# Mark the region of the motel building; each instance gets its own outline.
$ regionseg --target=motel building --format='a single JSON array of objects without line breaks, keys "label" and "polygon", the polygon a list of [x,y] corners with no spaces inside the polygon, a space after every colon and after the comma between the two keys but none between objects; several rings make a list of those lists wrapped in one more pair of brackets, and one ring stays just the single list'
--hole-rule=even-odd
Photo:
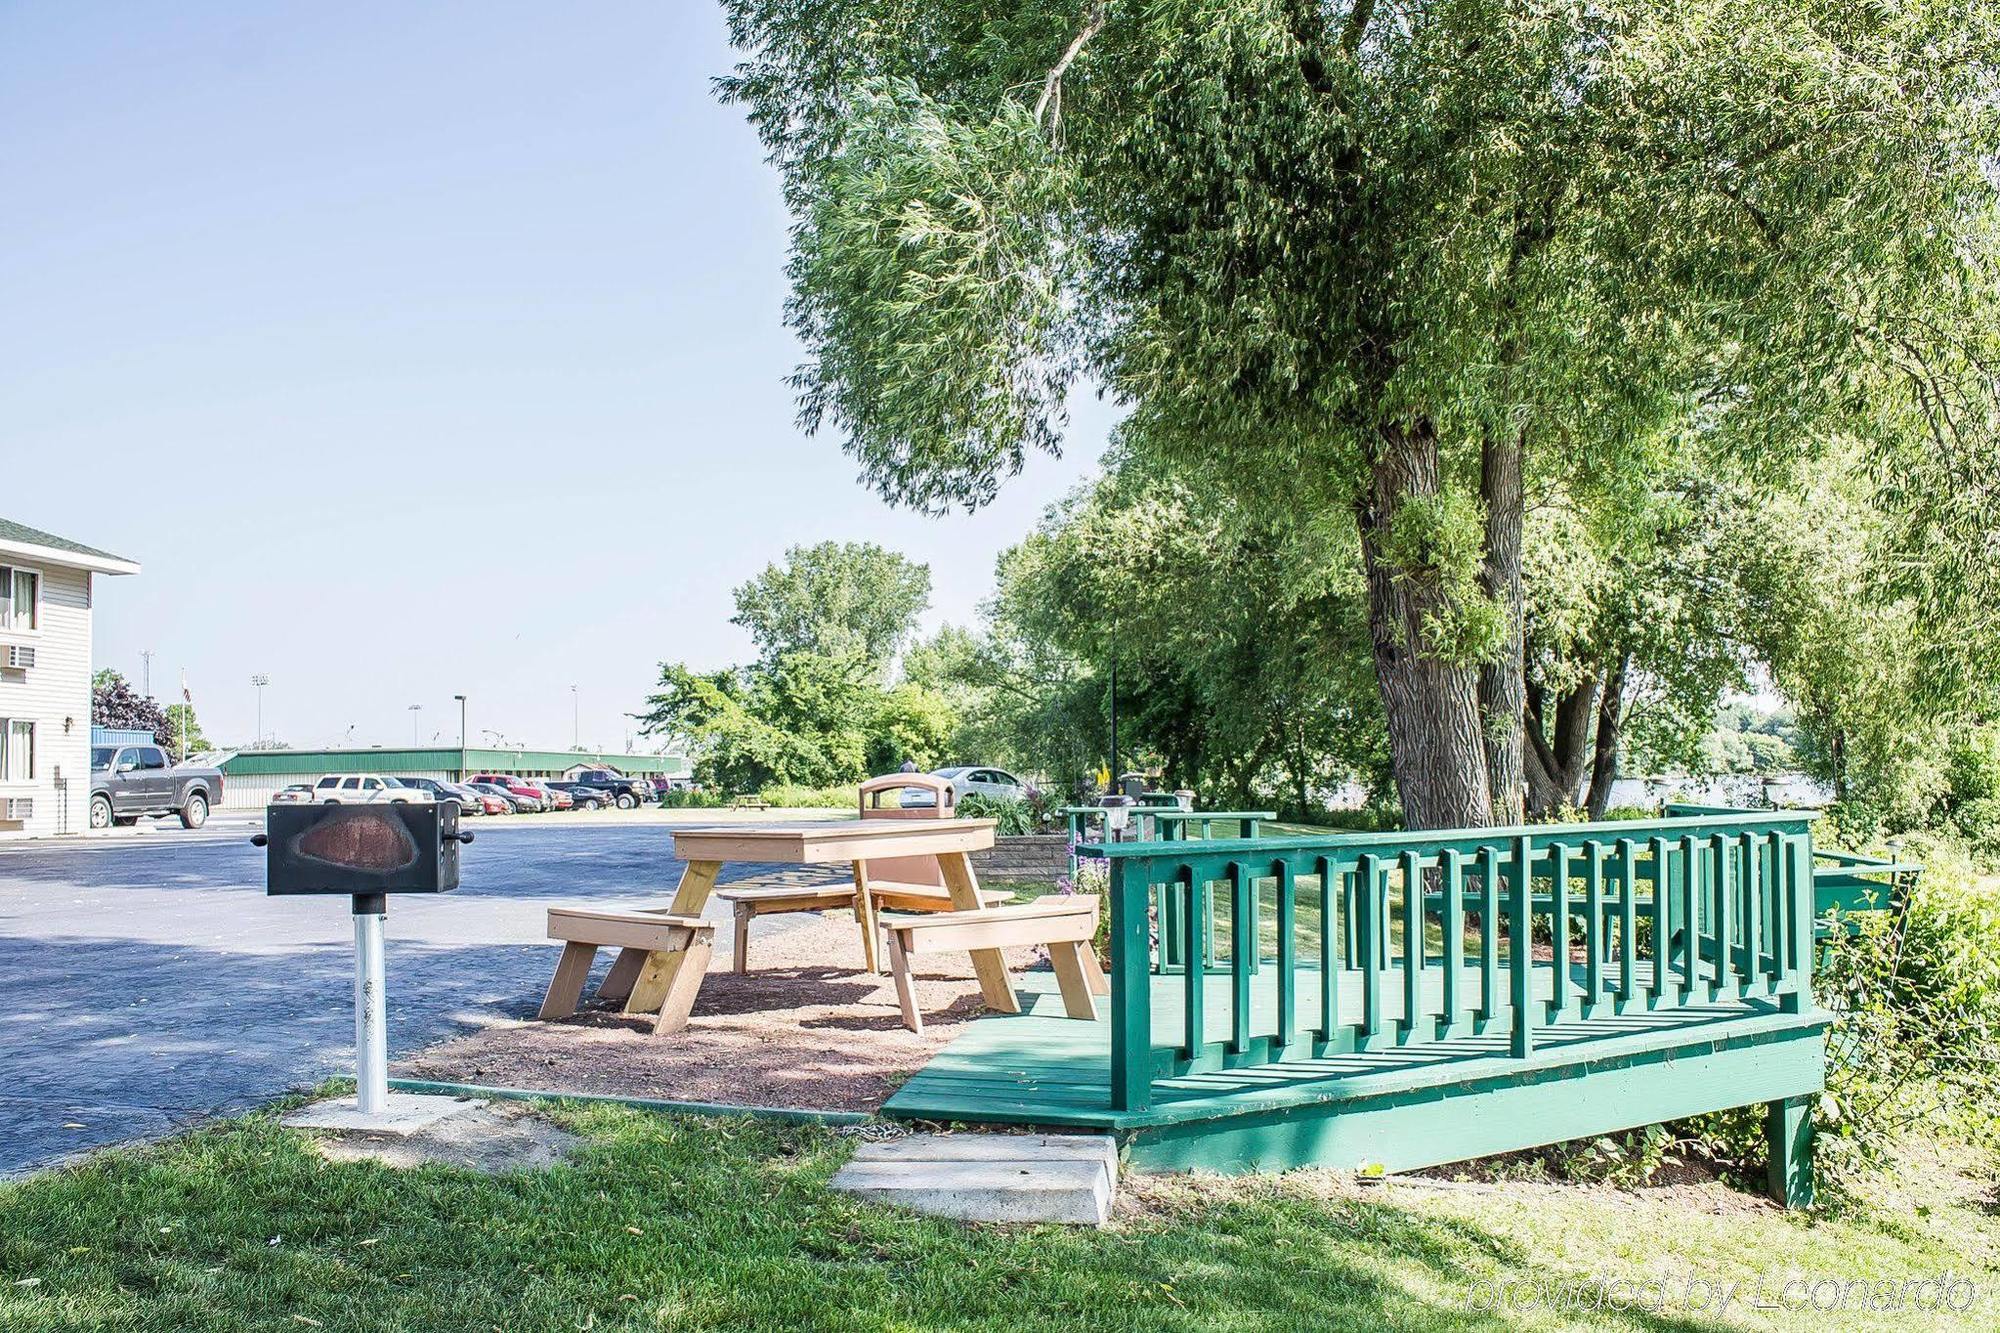
[{"label": "motel building", "polygon": [[141,566],[131,560],[0,517],[0,839],[78,832],[86,828],[91,734],[92,614],[94,577],[137,574]]}]

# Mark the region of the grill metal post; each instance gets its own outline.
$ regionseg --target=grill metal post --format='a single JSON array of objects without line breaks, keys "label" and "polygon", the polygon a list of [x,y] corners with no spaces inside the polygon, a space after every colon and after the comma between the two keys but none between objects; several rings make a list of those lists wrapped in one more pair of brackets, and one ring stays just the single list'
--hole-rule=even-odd
[{"label": "grill metal post", "polygon": [[386,1108],[388,1095],[387,1078],[384,947],[385,900],[384,894],[354,895],[353,904],[356,968],[354,989],[357,1078],[357,1108],[364,1117],[379,1114]]}]

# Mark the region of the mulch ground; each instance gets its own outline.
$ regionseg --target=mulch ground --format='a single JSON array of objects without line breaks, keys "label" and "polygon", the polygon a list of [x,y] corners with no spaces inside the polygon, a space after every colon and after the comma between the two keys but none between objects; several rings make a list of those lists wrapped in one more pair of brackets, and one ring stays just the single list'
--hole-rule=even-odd
[{"label": "mulch ground", "polygon": [[[752,1106],[871,1111],[983,1012],[968,954],[947,952],[915,958],[916,986],[926,1029],[920,1037],[902,1026],[892,979],[862,971],[859,932],[850,914],[834,913],[807,919],[781,918],[787,928],[759,931],[778,921],[753,922],[748,974],[731,973],[725,927],[687,1028],[666,1037],[651,1035],[652,1017],[629,1017],[586,996],[586,1008],[570,1020],[507,1022],[431,1047],[398,1064],[399,1077],[564,1092],[594,1093]],[[1045,961],[1040,949],[1026,948],[1005,953],[1015,973]]]}]

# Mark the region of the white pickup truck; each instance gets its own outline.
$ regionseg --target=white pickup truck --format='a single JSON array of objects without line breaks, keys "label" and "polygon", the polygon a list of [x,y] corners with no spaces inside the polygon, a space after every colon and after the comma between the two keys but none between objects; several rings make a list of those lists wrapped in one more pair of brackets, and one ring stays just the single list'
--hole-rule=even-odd
[{"label": "white pickup truck", "polygon": [[130,825],[147,816],[178,816],[184,828],[200,828],[222,796],[222,774],[215,767],[170,763],[165,751],[157,744],[93,745],[91,752],[91,790],[87,820],[91,829]]}]

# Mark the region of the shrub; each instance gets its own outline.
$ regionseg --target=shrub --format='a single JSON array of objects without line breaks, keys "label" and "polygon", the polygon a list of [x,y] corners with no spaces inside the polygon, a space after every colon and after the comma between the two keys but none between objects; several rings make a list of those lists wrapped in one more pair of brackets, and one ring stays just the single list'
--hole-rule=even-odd
[{"label": "shrub", "polygon": [[960,798],[957,808],[958,816],[965,818],[991,818],[997,821],[996,836],[1019,836],[1037,832],[1037,819],[1029,801],[1016,799],[1002,799],[971,793]]},{"label": "shrub", "polygon": [[[1851,1186],[1865,1170],[1885,1163],[1908,1131],[1920,1128],[1962,1138],[1993,1137],[2000,1108],[2000,887],[1980,880],[1963,849],[1941,838],[1916,834],[1902,855],[1925,865],[1925,872],[1900,912],[1870,912],[1849,918],[1856,932],[1837,931],[1818,952],[1814,980],[1815,999],[1837,1016],[1829,1037],[1827,1088],[1817,1108],[1819,1169],[1828,1187]],[[1760,1108],[1750,1107],[1682,1122],[1674,1128],[1700,1143],[1709,1155],[1752,1172],[1760,1168],[1764,1156]]]},{"label": "shrub", "polygon": [[789,784],[775,784],[764,787],[759,794],[766,802],[775,807],[792,808],[827,808],[857,810],[858,784],[811,787]]},{"label": "shrub", "polygon": [[684,789],[671,789],[660,793],[658,798],[660,807],[667,809],[694,809],[722,807],[730,804],[732,797],[722,793],[704,790]]}]

